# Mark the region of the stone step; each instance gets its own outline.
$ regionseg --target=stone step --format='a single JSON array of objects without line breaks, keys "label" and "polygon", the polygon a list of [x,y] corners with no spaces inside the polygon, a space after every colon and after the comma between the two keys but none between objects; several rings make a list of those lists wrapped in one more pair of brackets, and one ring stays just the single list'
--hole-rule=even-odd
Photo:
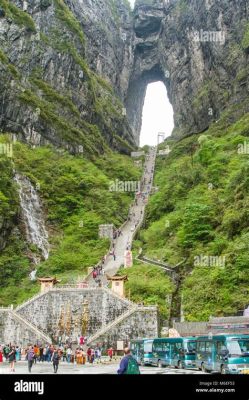
[{"label": "stone step", "polygon": [[23,317],[18,314],[13,310],[9,310],[10,313],[13,318],[22,324],[25,324],[28,328],[34,332],[37,337],[37,339],[41,339],[47,343],[47,344],[51,344],[52,342],[51,338],[48,336],[42,331],[38,329],[38,328]]},{"label": "stone step", "polygon": [[117,325],[139,309],[139,306],[137,305],[135,306],[134,306],[124,313],[120,315],[120,316],[110,323],[108,324],[93,335],[87,339],[87,344],[89,344],[93,342],[99,337],[105,334],[106,333],[115,326]]}]

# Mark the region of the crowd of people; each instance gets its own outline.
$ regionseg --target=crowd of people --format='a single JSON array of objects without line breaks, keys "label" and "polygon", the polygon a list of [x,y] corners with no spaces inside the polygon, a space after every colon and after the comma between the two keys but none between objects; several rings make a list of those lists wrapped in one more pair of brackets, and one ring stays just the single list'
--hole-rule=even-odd
[{"label": "crowd of people", "polygon": [[[148,200],[148,196],[151,190],[151,187],[153,180],[154,167],[149,165],[153,162],[153,158],[155,157],[157,149],[155,148],[150,156],[149,153],[146,157],[148,164],[145,168],[140,187],[141,191],[137,192],[133,203],[130,208],[128,217],[128,221],[132,223],[131,230],[132,235],[137,228],[143,217],[144,212],[143,207],[141,210],[137,210],[137,207],[142,206],[146,204]],[[105,273],[104,267],[107,259],[108,255],[112,257],[114,262],[118,258],[116,253],[117,249],[116,243],[120,236],[124,236],[122,231],[119,227],[119,229],[115,229],[112,235],[112,246],[108,254],[104,256],[102,260],[97,266],[93,268],[92,276],[94,283],[101,287],[103,284],[103,280],[102,278]],[[131,240],[129,235],[128,240],[126,247],[126,251],[131,251]]]},{"label": "crowd of people", "polygon": [[[89,347],[85,350],[84,347],[79,345],[74,351],[71,345],[64,345],[56,346],[52,345],[40,346],[36,344],[25,347],[17,346],[10,344],[0,346],[0,363],[9,362],[10,366],[10,372],[15,372],[15,363],[19,361],[27,361],[28,365],[28,372],[32,371],[33,364],[46,362],[52,364],[54,369],[54,373],[57,373],[59,364],[61,362],[65,362],[69,364],[85,365],[88,361],[89,364],[100,363],[102,358],[103,351],[100,346],[95,348]],[[113,348],[109,348],[106,352],[111,362],[114,354]]]},{"label": "crowd of people", "polygon": [[99,266],[95,266],[93,269],[92,274],[94,280],[97,280],[99,276],[100,277],[102,274],[103,276],[103,266],[101,265],[97,265]]}]

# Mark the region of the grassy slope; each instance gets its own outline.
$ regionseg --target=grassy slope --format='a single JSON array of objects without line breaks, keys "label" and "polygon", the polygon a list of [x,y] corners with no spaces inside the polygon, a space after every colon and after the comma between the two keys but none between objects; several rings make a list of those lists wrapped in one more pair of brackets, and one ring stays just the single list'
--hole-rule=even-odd
[{"label": "grassy slope", "polygon": [[[156,185],[160,188],[159,192],[152,197],[149,203],[146,228],[141,232],[140,237],[147,255],[176,264],[186,257],[187,261],[181,269],[185,277],[182,287],[184,309],[187,320],[206,320],[211,315],[232,315],[243,308],[248,302],[249,278],[248,274],[249,256],[249,230],[248,226],[249,214],[249,155],[238,153],[238,145],[244,143],[249,135],[249,115],[247,114],[231,127],[228,113],[217,123],[212,126],[205,134],[192,136],[177,143],[169,139],[168,144],[172,151],[168,157],[158,159],[156,171]],[[225,256],[225,267],[207,266],[196,266],[194,257],[199,255],[210,256]]]},{"label": "grassy slope", "polygon": [[[109,192],[109,182],[116,179],[134,181],[139,179],[141,173],[129,157],[110,152],[91,161],[79,156],[74,156],[56,151],[51,147],[45,147],[33,149],[21,143],[15,143],[13,160],[9,159],[5,155],[0,155],[1,169],[0,192],[0,217],[17,226],[18,222],[18,201],[17,188],[13,181],[12,168],[29,177],[34,186],[38,187],[46,211],[52,249],[50,259],[39,266],[39,275],[56,274],[65,283],[80,275],[84,275],[88,267],[97,263],[106,252],[109,247],[109,242],[98,238],[98,224],[112,223],[119,227],[126,218],[133,194]],[[4,305],[12,303],[17,303],[28,297],[39,289],[38,285],[29,282],[27,275],[33,268],[28,257],[31,251],[39,251],[25,242],[22,229],[22,234],[15,229],[9,237],[7,247],[0,253],[0,303]],[[6,140],[2,136],[1,141]]]},{"label": "grassy slope", "polygon": [[126,296],[135,302],[144,304],[145,305],[158,305],[158,308],[161,321],[167,321],[169,316],[169,304],[168,300],[173,290],[173,285],[168,277],[163,270],[153,265],[145,264],[135,260],[132,268],[122,270],[118,273],[122,275],[125,273],[128,277],[128,281],[125,285]]}]

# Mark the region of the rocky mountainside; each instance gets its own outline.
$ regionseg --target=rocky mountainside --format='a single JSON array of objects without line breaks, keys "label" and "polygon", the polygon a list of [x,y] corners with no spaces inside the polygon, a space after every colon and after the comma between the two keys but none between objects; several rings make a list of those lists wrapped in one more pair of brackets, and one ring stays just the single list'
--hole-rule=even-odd
[{"label": "rocky mountainside", "polygon": [[57,146],[64,146],[72,152],[103,152],[106,145],[127,152],[135,145],[139,144],[142,111],[147,84],[159,80],[165,82],[175,115],[175,136],[180,137],[206,130],[211,122],[218,119],[225,108],[232,107],[239,102],[242,106],[235,113],[248,111],[248,105],[244,103],[248,94],[248,59],[249,47],[248,4],[247,0],[170,0],[137,0],[132,13],[127,0],[84,0],[80,1],[64,0],[36,0],[29,2],[18,0],[12,1],[0,0],[0,39],[1,57],[0,72],[2,87],[0,98],[1,109],[0,124],[1,130],[16,133],[19,138],[33,144],[42,144],[50,142]]},{"label": "rocky mountainside", "polygon": [[[240,113],[248,111],[249,104],[243,103],[248,97],[248,82],[249,27],[248,23],[249,15],[249,6],[247,0],[186,0],[159,1],[155,0],[137,0],[134,12],[134,64],[131,76],[127,99],[128,116],[135,132],[140,132],[142,108],[147,84],[151,82],[160,80],[164,82],[167,88],[169,98],[174,109],[175,127],[174,136],[181,137],[206,130],[212,121],[218,120],[223,110],[240,103]],[[239,115],[230,115],[235,120]]]},{"label": "rocky mountainside", "polygon": [[122,102],[127,89],[130,64],[132,64],[132,28],[130,16],[130,9],[124,0],[90,1],[36,0],[29,2],[20,0],[12,1],[0,0],[0,40],[1,56],[0,73],[2,85],[0,97],[1,111],[0,127],[3,131],[15,133],[18,138],[35,145],[50,143],[68,148],[72,153],[84,152],[89,153],[103,152],[107,146],[125,151],[130,151],[135,141],[123,111],[124,106]]},{"label": "rocky mountainside", "polygon": [[[5,305],[19,302],[38,290],[36,283],[29,280],[29,273],[37,269],[36,260],[41,260],[38,273],[45,275],[55,274],[65,283],[85,273],[90,265],[95,265],[108,250],[109,242],[98,237],[99,225],[112,223],[119,227],[126,218],[133,193],[115,193],[108,190],[110,181],[138,181],[142,172],[127,155],[139,145],[142,112],[147,84],[160,80],[165,83],[174,111],[175,127],[170,143],[172,152],[165,162],[158,162],[156,180],[159,190],[149,205],[146,229],[134,250],[143,245],[149,256],[176,264],[187,257],[188,263],[181,282],[185,300],[185,312],[189,319],[206,318],[215,303],[217,313],[230,313],[242,308],[247,294],[248,236],[246,222],[248,218],[248,167],[245,157],[238,155],[237,148],[248,135],[249,17],[249,0],[137,0],[133,12],[127,0],[0,0],[0,179],[0,303]],[[131,296],[137,301],[158,302],[165,319],[169,312],[164,300],[173,290],[168,278],[159,276],[155,268],[136,266],[130,273]],[[209,283],[212,289],[216,274],[193,269],[193,275],[188,275],[195,257],[207,252],[214,256],[227,255],[229,274],[216,271],[222,285],[222,293],[217,289],[205,308],[205,297],[198,288]],[[28,235],[25,207],[37,223]],[[236,266],[233,258],[239,241],[243,244],[241,263],[238,257]],[[235,302],[227,294],[235,283],[238,290]],[[44,239],[49,249],[49,260],[43,250]],[[16,143],[12,154],[10,139]],[[202,236],[207,226],[209,234]],[[193,225],[197,232],[193,238]]]}]

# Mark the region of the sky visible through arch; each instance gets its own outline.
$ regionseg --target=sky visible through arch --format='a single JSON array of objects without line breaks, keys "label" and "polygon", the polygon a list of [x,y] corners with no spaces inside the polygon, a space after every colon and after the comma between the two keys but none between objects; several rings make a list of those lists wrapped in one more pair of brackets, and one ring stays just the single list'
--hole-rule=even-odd
[{"label": "sky visible through arch", "polygon": [[142,127],[140,137],[140,146],[142,147],[147,144],[148,145],[157,145],[157,141],[158,133],[164,132],[166,135],[166,137],[170,136],[174,127],[173,113],[173,109],[169,101],[166,88],[163,82],[155,82],[157,83],[152,83],[147,86],[146,96],[143,111],[143,116]]},{"label": "sky visible through arch", "polygon": [[[165,132],[166,137],[170,136],[174,127],[173,110],[168,98],[166,89],[165,85],[161,82],[156,82],[148,85],[146,95],[145,102],[143,110],[143,120],[141,132],[140,137],[140,146],[149,145],[157,145],[157,137],[159,132]],[[129,0],[132,8],[134,8],[135,0]]]}]

